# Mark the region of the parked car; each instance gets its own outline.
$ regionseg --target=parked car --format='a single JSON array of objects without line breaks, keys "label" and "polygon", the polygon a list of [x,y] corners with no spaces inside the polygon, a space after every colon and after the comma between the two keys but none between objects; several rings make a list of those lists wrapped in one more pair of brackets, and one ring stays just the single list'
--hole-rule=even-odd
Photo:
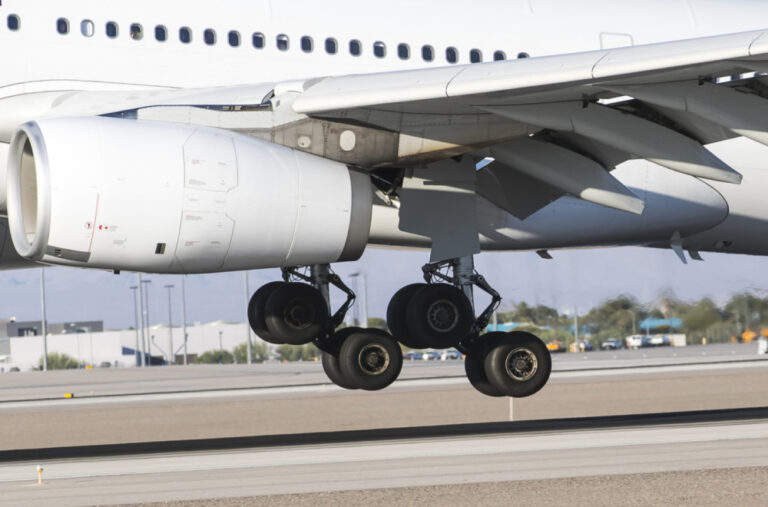
[{"label": "parked car", "polygon": [[644,338],[643,342],[643,346],[651,347],[666,346],[670,346],[670,340],[668,336],[663,335],[656,335],[654,336],[649,336]]},{"label": "parked car", "polygon": [[639,348],[643,346],[643,335],[632,335],[626,338],[626,344],[627,348],[634,349]]},{"label": "parked car", "polygon": [[455,348],[451,348],[442,351],[440,355],[440,360],[457,360],[463,358],[463,354]]},{"label": "parked car", "polygon": [[547,344],[547,349],[551,352],[565,352],[566,348],[563,342],[559,341],[552,341]]},{"label": "parked car", "polygon": [[424,350],[422,356],[423,356],[423,360],[440,360],[441,358],[441,354],[439,351],[433,350]]},{"label": "parked car", "polygon": [[615,338],[608,338],[602,342],[600,346],[601,350],[616,350],[622,348],[622,343],[619,339]]},{"label": "parked car", "polygon": [[403,354],[403,359],[406,360],[422,360],[423,358],[423,353],[419,351],[415,350],[411,350]]}]

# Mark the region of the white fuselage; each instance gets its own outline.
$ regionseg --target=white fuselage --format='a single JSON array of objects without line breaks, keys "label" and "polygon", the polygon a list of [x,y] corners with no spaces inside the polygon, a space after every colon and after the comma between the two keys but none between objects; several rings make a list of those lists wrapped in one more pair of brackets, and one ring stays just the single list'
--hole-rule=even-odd
[{"label": "white fuselage", "polygon": [[[7,143],[19,124],[44,115],[71,91],[124,92],[134,90],[211,87],[280,82],[326,76],[445,66],[502,58],[535,57],[762,29],[768,18],[768,3],[757,0],[724,1],[702,0],[593,1],[588,3],[563,0],[392,1],[226,0],[215,3],[185,0],[67,0],[5,0],[0,8],[0,143]],[[706,236],[705,231],[728,224],[728,209],[766,227],[768,209],[761,202],[741,199],[738,186],[712,185],[688,176],[662,176],[679,182],[674,190],[665,178],[645,188],[672,191],[690,187],[695,193],[680,200],[683,206],[701,206],[700,219],[672,225],[574,201],[521,222],[487,203],[478,206],[484,248],[507,249],[551,248],[603,244],[644,244],[662,241],[675,231],[702,237],[696,248],[707,250],[730,233]],[[752,146],[748,162],[743,187],[761,188],[768,180],[761,172],[766,148]],[[424,245],[422,240],[381,227],[379,243]],[[627,186],[658,173],[644,161],[634,161],[636,173],[625,169]],[[747,234],[738,251],[768,254],[760,235]],[[609,217],[595,230],[574,228],[568,220],[591,220],[598,216]],[[536,220],[561,224],[554,228],[542,228]],[[727,160],[730,140],[719,147]],[[655,210],[662,217],[670,211],[664,205]],[[738,139],[733,148],[742,151],[744,139]]]}]

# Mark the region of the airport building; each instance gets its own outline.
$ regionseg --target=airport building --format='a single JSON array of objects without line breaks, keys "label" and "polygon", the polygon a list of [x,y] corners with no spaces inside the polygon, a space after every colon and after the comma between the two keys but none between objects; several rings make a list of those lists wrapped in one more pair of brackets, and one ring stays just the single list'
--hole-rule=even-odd
[{"label": "airport building", "polygon": [[[79,331],[56,334],[52,331],[48,333],[47,347],[49,353],[66,354],[76,360],[82,365],[122,367],[137,367],[137,350],[141,350],[140,341],[140,334],[139,330],[101,331],[85,331],[83,325]],[[249,329],[246,323],[231,323],[219,321],[209,323],[186,326],[188,362],[192,362],[196,356],[206,351],[223,349],[231,352],[234,348],[247,340]],[[38,367],[43,354],[43,336],[31,332],[24,336],[13,335],[0,339],[0,372],[18,369],[24,371]],[[164,323],[148,328],[149,351],[153,359],[153,364],[167,360],[168,345],[172,342],[174,360],[180,364],[183,360],[183,331],[180,326],[170,328]],[[254,343],[262,341],[252,333],[252,339]],[[0,329],[5,328],[0,321]],[[60,329],[51,325],[51,329]]]}]

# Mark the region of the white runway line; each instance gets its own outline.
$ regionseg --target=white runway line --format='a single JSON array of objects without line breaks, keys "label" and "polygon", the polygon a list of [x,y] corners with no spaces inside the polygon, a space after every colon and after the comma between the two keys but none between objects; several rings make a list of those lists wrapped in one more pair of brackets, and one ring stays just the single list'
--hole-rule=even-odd
[{"label": "white runway line", "polygon": [[[632,446],[657,445],[755,440],[754,449],[763,449],[760,455],[768,465],[768,421],[747,421],[736,423],[709,423],[631,428],[562,431],[533,434],[435,438],[344,444],[330,444],[273,448],[203,452],[174,453],[115,458],[84,458],[44,462],[46,480],[219,470],[296,466],[436,458],[508,455],[515,453],[627,447]],[[28,481],[34,465],[27,463],[0,466],[0,482]]]}]

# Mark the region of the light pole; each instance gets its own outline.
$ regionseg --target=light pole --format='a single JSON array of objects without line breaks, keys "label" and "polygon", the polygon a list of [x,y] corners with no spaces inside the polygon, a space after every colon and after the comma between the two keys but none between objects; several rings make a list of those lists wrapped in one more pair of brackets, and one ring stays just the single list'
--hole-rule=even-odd
[{"label": "light pole", "polygon": [[134,316],[135,326],[134,326],[136,335],[135,346],[135,354],[136,366],[143,365],[143,360],[140,359],[139,342],[139,323],[137,298],[138,298],[138,286],[131,286],[130,288],[133,293],[132,297],[134,306]]},{"label": "light pole", "polygon": [[223,339],[222,341],[223,335],[223,331],[221,330],[218,331],[219,343],[219,348],[220,352],[223,352]]},{"label": "light pole", "polygon": [[[246,315],[247,343],[247,364],[252,364],[252,335],[248,315]],[[249,275],[248,271],[245,271],[245,306],[247,310],[249,303],[250,298],[249,279]]]},{"label": "light pole", "polygon": [[574,352],[580,352],[579,337],[578,311],[575,307],[574,309]]},{"label": "light pole", "polygon": [[44,266],[41,270],[41,312],[42,316],[41,323],[43,339],[43,371],[48,371],[48,364],[47,329],[46,305],[45,284],[45,270]]},{"label": "light pole", "polygon": [[139,290],[144,292],[144,308],[142,309],[143,313],[144,322],[146,329],[146,333],[144,338],[146,342],[146,352],[147,354],[146,365],[151,367],[151,356],[152,358],[151,345],[152,347],[150,336],[151,330],[151,326],[149,318],[149,298],[148,285],[152,280],[142,280],[140,274],[140,285],[144,286],[144,288]]},{"label": "light pole", "polygon": [[183,364],[186,365],[188,364],[187,348],[187,333],[186,324],[187,320],[186,309],[185,282],[185,276],[187,275],[182,275],[181,279],[182,295],[182,315],[183,323],[182,321],[183,341]]},{"label": "light pole", "polygon": [[173,352],[172,322],[172,308],[171,293],[171,289],[175,287],[173,284],[168,284],[163,286],[168,290],[168,323],[169,327],[168,342],[168,364],[169,366],[174,363]]},{"label": "light pole", "polygon": [[145,325],[144,303],[143,286],[142,273],[138,273],[138,286],[139,308],[139,313],[141,333],[141,342],[140,346],[141,352],[141,367],[145,367],[147,365],[146,356],[146,348]]},{"label": "light pole", "polygon": [[[360,320],[357,324],[364,328],[368,328],[367,301],[367,281],[365,273],[359,272],[359,271],[348,275],[356,280],[357,291],[360,296],[359,310]],[[355,315],[358,315],[358,311],[355,311]]]}]

